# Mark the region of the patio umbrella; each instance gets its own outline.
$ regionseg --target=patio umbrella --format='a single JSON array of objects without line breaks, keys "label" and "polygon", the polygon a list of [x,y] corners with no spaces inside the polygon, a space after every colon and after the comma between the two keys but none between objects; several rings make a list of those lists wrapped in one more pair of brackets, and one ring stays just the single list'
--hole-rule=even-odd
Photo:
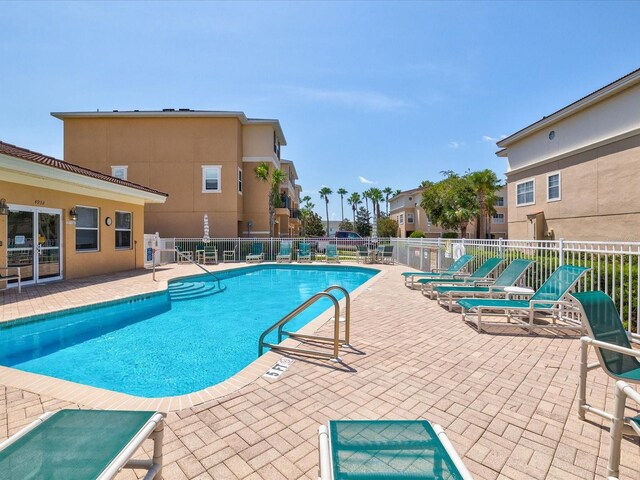
[{"label": "patio umbrella", "polygon": [[210,238],[209,234],[210,232],[209,227],[209,223],[208,214],[204,214],[204,230],[203,241],[205,242],[209,242]]}]

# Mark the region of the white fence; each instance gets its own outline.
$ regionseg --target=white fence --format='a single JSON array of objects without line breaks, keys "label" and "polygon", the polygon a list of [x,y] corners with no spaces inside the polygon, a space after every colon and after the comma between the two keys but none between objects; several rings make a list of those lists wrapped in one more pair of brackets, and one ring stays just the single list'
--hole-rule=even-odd
[{"label": "white fence", "polygon": [[[640,243],[555,241],[443,239],[368,238],[362,239],[309,238],[215,238],[206,243],[202,239],[180,238],[159,240],[162,248],[170,249],[179,248],[184,251],[196,252],[207,246],[217,247],[219,261],[223,259],[222,251],[234,251],[233,261],[243,262],[252,249],[254,244],[261,243],[265,261],[274,261],[279,251],[281,242],[291,242],[294,261],[301,243],[310,243],[312,259],[323,260],[327,243],[336,244],[341,259],[355,261],[358,246],[366,245],[370,249],[382,244],[392,244],[395,262],[420,270],[427,270],[446,267],[453,262],[454,253],[463,246],[466,253],[475,255],[469,267],[472,270],[489,257],[500,257],[504,259],[503,268],[514,258],[528,258],[535,262],[522,280],[523,284],[533,288],[538,288],[559,265],[568,264],[584,266],[591,269],[577,285],[577,290],[602,290],[612,297],[629,331],[640,334]],[[162,252],[161,263],[175,262],[175,256],[170,252]]]}]

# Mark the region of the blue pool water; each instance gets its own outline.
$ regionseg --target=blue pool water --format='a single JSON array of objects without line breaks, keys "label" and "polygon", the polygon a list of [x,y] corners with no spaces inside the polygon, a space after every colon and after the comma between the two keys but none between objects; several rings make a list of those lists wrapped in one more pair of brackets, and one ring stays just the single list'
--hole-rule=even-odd
[{"label": "blue pool water", "polygon": [[[34,318],[29,321],[0,326],[0,364],[23,370],[143,397],[155,397],[179,395],[201,390],[229,378],[257,358],[259,336],[267,328],[315,293],[335,284],[352,291],[375,275],[377,270],[353,267],[278,265],[261,265],[216,274],[226,289],[221,293],[198,299],[171,302],[168,293],[143,296],[130,300]],[[295,331],[332,305],[328,299],[323,299],[293,320],[286,329]],[[180,280],[184,283],[209,281],[209,275]],[[277,343],[275,331],[266,341]]]}]

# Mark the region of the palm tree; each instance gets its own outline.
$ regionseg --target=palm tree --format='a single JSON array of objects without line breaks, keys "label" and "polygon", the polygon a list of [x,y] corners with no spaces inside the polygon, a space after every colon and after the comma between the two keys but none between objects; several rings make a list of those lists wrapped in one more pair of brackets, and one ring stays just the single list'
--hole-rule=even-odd
[{"label": "palm tree", "polygon": [[302,224],[302,235],[306,237],[307,223],[310,214],[315,206],[311,201],[311,197],[307,195],[301,199],[302,208],[300,209],[300,213]]},{"label": "palm tree", "polygon": [[280,204],[279,187],[284,181],[287,175],[282,170],[277,169],[272,172],[271,171],[269,162],[261,162],[254,170],[257,179],[262,182],[269,182],[269,188],[268,198],[269,204],[269,218],[270,236],[273,237],[275,220],[275,206]]},{"label": "palm tree", "polygon": [[367,214],[369,217],[369,210],[368,201],[370,198],[370,188],[369,190],[365,190],[362,194],[363,199],[364,197],[366,208]]},{"label": "palm tree", "polygon": [[479,211],[477,217],[476,234],[477,238],[487,238],[489,234],[490,217],[496,212],[494,206],[497,199],[496,193],[502,186],[495,172],[489,169],[480,171],[472,172],[467,176],[473,188],[476,192],[479,206]]},{"label": "palm tree", "polygon": [[373,206],[374,214],[376,220],[380,218],[381,214],[380,209],[380,202],[384,199],[383,192],[379,189],[373,186],[369,191],[369,197],[372,202]]},{"label": "palm tree", "polygon": [[328,187],[323,187],[319,192],[321,199],[322,197],[325,201],[326,210],[327,232],[327,237],[329,234],[329,219],[328,210],[329,196],[333,193],[331,189]]},{"label": "palm tree", "polygon": [[348,202],[351,206],[353,214],[353,219],[354,227],[355,229],[356,217],[356,212],[359,204],[363,203],[362,202],[360,194],[356,192],[353,192],[349,198],[347,200]]},{"label": "palm tree", "polygon": [[341,201],[341,221],[344,220],[345,216],[344,218],[343,200],[343,196],[347,194],[348,192],[347,190],[343,188],[339,188],[336,193],[340,195]]},{"label": "palm tree", "polygon": [[385,196],[386,208],[386,213],[388,216],[389,212],[389,197],[393,195],[394,191],[390,188],[392,187],[387,187],[385,188],[384,188],[383,192]]}]

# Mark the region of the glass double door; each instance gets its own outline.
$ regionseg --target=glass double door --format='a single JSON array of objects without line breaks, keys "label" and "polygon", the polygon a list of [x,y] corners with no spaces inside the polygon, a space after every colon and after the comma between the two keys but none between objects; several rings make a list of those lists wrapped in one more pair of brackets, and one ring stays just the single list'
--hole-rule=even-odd
[{"label": "glass double door", "polygon": [[7,266],[21,268],[21,280],[26,283],[38,283],[48,280],[54,280],[62,278],[61,248],[62,244],[61,226],[62,210],[11,206],[8,217],[7,232]]}]

